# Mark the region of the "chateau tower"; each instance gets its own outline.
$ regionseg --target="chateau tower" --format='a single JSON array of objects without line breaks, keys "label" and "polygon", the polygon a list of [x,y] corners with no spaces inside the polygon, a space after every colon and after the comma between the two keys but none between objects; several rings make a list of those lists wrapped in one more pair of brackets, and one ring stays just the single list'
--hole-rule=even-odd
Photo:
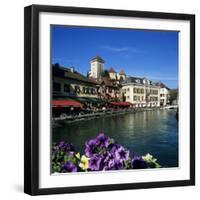
[{"label": "chateau tower", "polygon": [[93,78],[98,79],[101,77],[101,74],[104,70],[104,65],[105,61],[99,56],[94,57],[96,58],[91,59],[90,64],[90,74],[89,76]]}]

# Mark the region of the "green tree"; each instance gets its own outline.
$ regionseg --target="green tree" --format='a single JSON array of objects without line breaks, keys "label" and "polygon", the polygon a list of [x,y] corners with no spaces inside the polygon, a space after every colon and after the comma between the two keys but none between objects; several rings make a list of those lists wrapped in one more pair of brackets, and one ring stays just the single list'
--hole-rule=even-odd
[{"label": "green tree", "polygon": [[169,99],[171,105],[173,101],[176,100],[177,100],[178,93],[178,89],[171,89],[169,95],[170,93],[170,95]]},{"label": "green tree", "polygon": [[55,63],[53,66],[56,68],[59,68],[60,67],[59,63]]},{"label": "green tree", "polygon": [[104,70],[101,74],[102,77],[109,77],[109,73],[108,70]]}]

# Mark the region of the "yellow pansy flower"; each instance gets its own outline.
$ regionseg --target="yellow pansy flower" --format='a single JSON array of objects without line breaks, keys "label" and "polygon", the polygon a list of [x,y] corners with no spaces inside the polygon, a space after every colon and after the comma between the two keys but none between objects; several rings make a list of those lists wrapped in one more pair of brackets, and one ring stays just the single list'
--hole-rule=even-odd
[{"label": "yellow pansy flower", "polygon": [[80,153],[79,152],[74,155],[79,159],[80,159]]},{"label": "yellow pansy flower", "polygon": [[87,170],[89,167],[89,158],[88,158],[84,155],[82,155],[80,165],[79,163],[79,168],[80,166],[83,170]]}]

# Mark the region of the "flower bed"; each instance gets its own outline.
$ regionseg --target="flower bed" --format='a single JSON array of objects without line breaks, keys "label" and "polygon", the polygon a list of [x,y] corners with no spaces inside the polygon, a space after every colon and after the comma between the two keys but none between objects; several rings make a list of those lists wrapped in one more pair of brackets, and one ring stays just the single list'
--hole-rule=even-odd
[{"label": "flower bed", "polygon": [[157,162],[157,160],[152,155],[148,154],[144,156],[135,155],[131,156],[129,150],[125,148],[121,145],[114,141],[115,140],[106,136],[101,132],[97,137],[86,142],[85,149],[85,155],[80,155],[80,153],[75,151],[74,145],[62,141],[52,145],[52,172],[55,173],[78,172],[96,171],[109,170],[119,170],[138,169],[153,168],[157,168],[161,167]]}]

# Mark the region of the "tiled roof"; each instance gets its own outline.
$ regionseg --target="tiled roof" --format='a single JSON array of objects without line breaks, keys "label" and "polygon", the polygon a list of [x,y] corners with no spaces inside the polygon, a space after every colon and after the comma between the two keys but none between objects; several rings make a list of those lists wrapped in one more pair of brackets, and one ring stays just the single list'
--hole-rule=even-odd
[{"label": "tiled roof", "polygon": [[106,63],[105,62],[100,56],[97,56],[93,58],[92,57],[91,61],[97,61],[102,63]]},{"label": "tiled roof", "polygon": [[74,70],[72,71],[71,69],[62,67],[55,67],[55,65],[53,65],[53,75],[54,77],[58,77],[70,79],[76,80],[80,81],[94,84],[98,84],[98,82],[94,80],[90,79],[87,77],[81,74]]},{"label": "tiled roof", "polygon": [[116,73],[114,69],[112,67],[107,71],[110,73]]},{"label": "tiled roof", "polygon": [[125,75],[127,74],[123,71],[125,70],[121,70],[119,74],[124,75]]},{"label": "tiled roof", "polygon": [[[151,85],[155,85],[152,81],[145,78],[135,77],[127,77],[129,78],[125,78],[127,79],[123,81],[122,84],[133,83],[145,85],[147,82],[146,81],[149,81],[150,86]],[[145,83],[144,81],[145,80]]]},{"label": "tiled roof", "polygon": [[108,77],[103,77],[101,80],[101,84],[103,84],[103,83],[107,86],[114,87],[118,87],[113,83],[115,82],[111,81]]},{"label": "tiled roof", "polygon": [[156,82],[155,85],[162,87],[160,88],[165,88],[169,90],[171,89],[164,84],[165,83],[160,82]]},{"label": "tiled roof", "polygon": [[144,84],[143,81],[144,79],[143,78],[135,77],[128,77],[127,79],[122,82],[125,83],[135,83]]}]

